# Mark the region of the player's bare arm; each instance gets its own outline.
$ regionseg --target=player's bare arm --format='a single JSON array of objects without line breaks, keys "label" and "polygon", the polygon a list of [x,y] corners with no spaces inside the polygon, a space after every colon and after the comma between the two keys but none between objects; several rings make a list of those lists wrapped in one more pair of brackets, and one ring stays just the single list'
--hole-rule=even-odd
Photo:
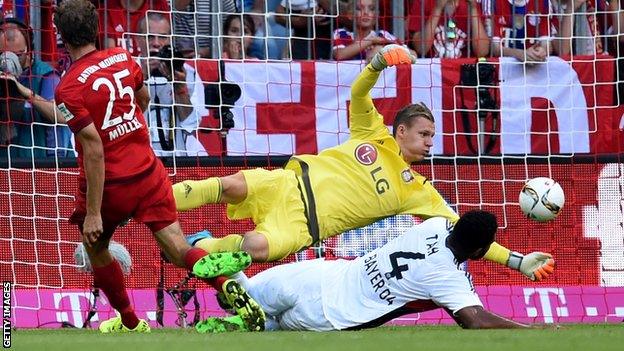
[{"label": "player's bare arm", "polygon": [[486,310],[481,306],[471,306],[460,309],[454,316],[451,312],[451,315],[460,326],[465,329],[498,329],[521,328],[529,328],[529,326],[524,324],[518,323],[508,319],[504,318]]},{"label": "player's bare arm", "polygon": [[104,164],[104,152],[102,142],[93,122],[76,134],[76,138],[83,148],[84,156],[83,160],[87,184],[86,209],[87,211],[84,222],[82,231],[84,244],[91,247],[98,239],[103,230],[102,220],[100,211],[102,202],[105,169]]},{"label": "player's bare arm", "polygon": [[138,104],[141,109],[141,111],[147,111],[149,104],[150,99],[149,92],[149,91],[145,85],[142,85],[140,89],[138,89],[135,93],[136,100]]}]

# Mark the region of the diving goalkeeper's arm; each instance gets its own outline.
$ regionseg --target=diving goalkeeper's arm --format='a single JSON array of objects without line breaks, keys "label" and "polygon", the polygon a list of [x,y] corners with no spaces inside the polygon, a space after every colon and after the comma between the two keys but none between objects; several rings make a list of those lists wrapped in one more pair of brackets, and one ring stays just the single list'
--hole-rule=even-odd
[{"label": "diving goalkeeper's arm", "polygon": [[495,242],[494,242],[484,257],[485,259],[505,265],[515,270],[517,270],[530,279],[534,281],[540,281],[547,278],[551,274],[553,273],[555,264],[551,254],[540,252],[535,252],[525,255],[508,249]]},{"label": "diving goalkeeper's arm", "polygon": [[371,111],[374,107],[372,99],[369,93],[372,88],[375,84],[381,71],[387,67],[402,64],[409,64],[416,63],[416,57],[410,54],[409,50],[401,45],[393,44],[384,47],[376,54],[357,79],[353,83],[351,91],[351,113],[366,113]]},{"label": "diving goalkeeper's arm", "polygon": [[[372,130],[379,130],[387,132],[380,118],[366,119],[360,116],[370,116],[375,108],[369,92],[375,84],[381,71],[390,66],[401,64],[416,63],[416,57],[410,54],[409,50],[401,45],[392,44],[386,46],[376,54],[352,85],[350,110],[351,116],[360,115],[359,118],[351,118],[351,135],[365,135]],[[513,252],[495,242],[490,247],[484,258],[519,271],[530,279],[539,281],[544,279],[554,272],[554,261],[549,253],[534,252],[525,256],[517,252]]]},{"label": "diving goalkeeper's arm", "polygon": [[377,53],[371,61],[352,83],[351,92],[350,115],[349,126],[352,138],[369,139],[374,139],[377,137],[387,136],[388,131],[383,122],[383,117],[376,110],[371,97],[370,92],[377,81],[381,72],[387,67],[400,64],[410,64],[416,62],[416,57],[412,56],[407,48],[394,44],[386,46]]}]

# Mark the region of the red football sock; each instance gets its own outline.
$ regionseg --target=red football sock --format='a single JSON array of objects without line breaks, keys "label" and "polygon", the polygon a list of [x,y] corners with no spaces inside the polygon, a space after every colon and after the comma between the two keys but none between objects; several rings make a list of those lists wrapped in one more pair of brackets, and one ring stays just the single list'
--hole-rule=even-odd
[{"label": "red football sock", "polygon": [[133,329],[138,325],[139,321],[130,303],[124,282],[124,276],[121,267],[117,261],[113,260],[109,265],[101,267],[93,267],[94,281],[95,286],[102,289],[112,307],[120,313],[123,325],[130,329]]},{"label": "red football sock", "polygon": [[225,276],[219,276],[215,278],[213,278],[214,282],[214,285],[211,285],[218,291],[222,291],[222,289],[223,283],[229,279],[230,279],[229,277]]},{"label": "red football sock", "polygon": [[192,271],[195,264],[198,261],[205,256],[209,254],[208,253],[202,249],[196,247],[192,247],[187,251],[186,252],[183,259],[187,270]]},{"label": "red football sock", "polygon": [[[184,256],[184,260],[186,268],[191,272],[195,263],[208,254],[207,252],[197,247],[193,247],[187,251]],[[209,279],[201,279],[211,285],[214,289],[218,291],[222,291],[222,284],[229,278],[224,276],[220,276],[215,278]]]}]

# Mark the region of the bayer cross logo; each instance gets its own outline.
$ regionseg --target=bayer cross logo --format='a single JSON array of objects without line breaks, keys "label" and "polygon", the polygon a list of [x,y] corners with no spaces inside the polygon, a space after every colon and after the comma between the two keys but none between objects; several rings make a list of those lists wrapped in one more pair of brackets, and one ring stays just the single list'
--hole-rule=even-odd
[{"label": "bayer cross logo", "polygon": [[369,143],[365,143],[356,147],[355,152],[355,156],[358,161],[364,165],[371,165],[376,161],[377,157],[377,151],[373,145]]},{"label": "bayer cross logo", "polygon": [[408,183],[414,180],[414,177],[410,170],[411,169],[406,169],[401,172],[401,178],[402,178],[404,182]]}]

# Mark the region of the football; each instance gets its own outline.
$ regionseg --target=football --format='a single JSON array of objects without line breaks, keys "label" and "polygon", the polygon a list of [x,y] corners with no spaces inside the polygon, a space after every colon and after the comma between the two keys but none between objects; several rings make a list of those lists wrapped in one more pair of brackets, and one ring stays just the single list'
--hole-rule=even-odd
[{"label": "football", "polygon": [[565,202],[565,198],[563,190],[559,183],[550,178],[544,177],[539,177],[528,180],[525,184],[522,189],[519,196],[519,204],[524,215],[528,218],[541,222],[545,222],[554,219],[559,214],[563,207]]}]

